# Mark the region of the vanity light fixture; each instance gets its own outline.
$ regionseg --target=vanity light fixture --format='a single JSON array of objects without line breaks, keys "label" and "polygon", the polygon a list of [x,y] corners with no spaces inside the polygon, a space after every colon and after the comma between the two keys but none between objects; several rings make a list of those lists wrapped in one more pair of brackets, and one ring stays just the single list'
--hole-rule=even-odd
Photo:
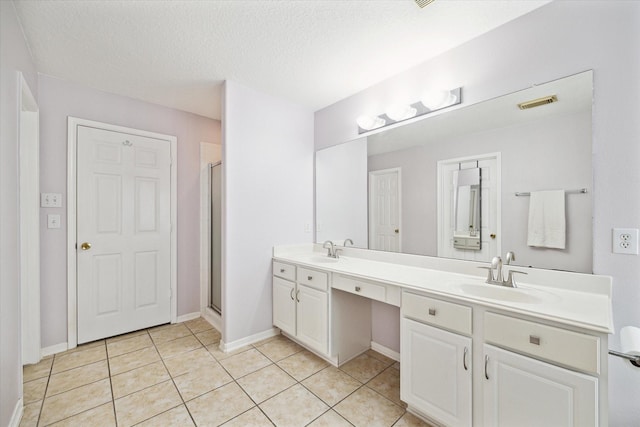
[{"label": "vanity light fixture", "polygon": [[385,114],[391,119],[397,122],[411,118],[416,116],[417,109],[407,105],[393,104],[386,110]]},{"label": "vanity light fixture", "polygon": [[383,126],[387,123],[385,120],[379,117],[372,116],[366,115],[362,115],[356,119],[357,123],[360,129],[367,131],[375,129]]},{"label": "vanity light fixture", "polygon": [[409,105],[395,104],[391,105],[386,109],[385,113],[377,116],[362,115],[356,119],[358,126],[358,133],[361,134],[376,129],[430,113],[454,105],[461,103],[461,95],[462,87],[455,88],[457,89],[434,91],[425,93],[421,100]]},{"label": "vanity light fixture", "polygon": [[427,108],[432,111],[454,104],[456,100],[456,95],[450,91],[444,90],[437,91],[429,91],[425,93],[420,102]]},{"label": "vanity light fixture", "polygon": [[517,106],[522,110],[533,108],[544,105],[559,101],[556,95],[551,95],[517,104],[519,105]]}]

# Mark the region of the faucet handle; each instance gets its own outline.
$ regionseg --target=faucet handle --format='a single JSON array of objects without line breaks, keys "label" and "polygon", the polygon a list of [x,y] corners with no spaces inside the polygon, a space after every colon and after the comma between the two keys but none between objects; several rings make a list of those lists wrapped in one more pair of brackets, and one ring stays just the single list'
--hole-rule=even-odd
[{"label": "faucet handle", "polygon": [[522,274],[527,275],[528,273],[522,271],[514,270],[509,270],[507,278],[505,285],[514,288],[518,287],[514,279],[514,274]]},{"label": "faucet handle", "polygon": [[482,269],[486,269],[488,272],[486,283],[490,284],[493,280],[492,267],[480,266],[476,268]]}]

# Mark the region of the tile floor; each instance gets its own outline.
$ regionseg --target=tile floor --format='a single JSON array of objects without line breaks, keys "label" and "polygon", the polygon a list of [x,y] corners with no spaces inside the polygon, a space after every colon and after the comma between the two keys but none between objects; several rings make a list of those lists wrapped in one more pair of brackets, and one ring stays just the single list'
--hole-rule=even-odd
[{"label": "tile floor", "polygon": [[190,426],[371,426],[429,426],[405,411],[405,406],[399,399],[399,363],[371,350],[337,369],[283,336],[274,337],[229,353],[218,350],[220,335],[205,319],[200,318],[179,324],[165,325],[83,345],[69,351],[45,358],[39,364],[24,366],[24,413],[21,426]]}]

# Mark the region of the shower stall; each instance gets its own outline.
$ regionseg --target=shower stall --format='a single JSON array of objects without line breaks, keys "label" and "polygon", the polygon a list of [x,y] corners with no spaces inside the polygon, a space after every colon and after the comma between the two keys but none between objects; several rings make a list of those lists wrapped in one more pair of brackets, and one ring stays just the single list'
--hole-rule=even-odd
[{"label": "shower stall", "polygon": [[209,163],[208,173],[209,172],[209,219],[210,228],[209,233],[210,249],[209,254],[210,254],[209,295],[208,306],[219,314],[222,314],[221,303],[221,233],[222,229],[221,222],[221,212],[222,172],[222,162],[216,163]]}]

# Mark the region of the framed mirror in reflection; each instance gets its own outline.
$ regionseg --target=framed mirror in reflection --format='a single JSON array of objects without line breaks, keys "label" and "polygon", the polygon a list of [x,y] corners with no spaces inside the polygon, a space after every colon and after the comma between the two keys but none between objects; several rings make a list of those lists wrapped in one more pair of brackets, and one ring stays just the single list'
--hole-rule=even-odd
[{"label": "framed mirror in reflection", "polygon": [[[593,101],[592,71],[587,71],[476,104],[465,106],[394,128],[367,135],[352,141],[316,152],[316,242],[330,240],[339,243],[350,237],[356,247],[421,255],[485,261],[507,250],[517,254],[517,265],[584,272],[592,272],[592,172],[591,113]],[[517,197],[514,193],[587,188],[587,193],[566,193],[564,211],[566,228],[564,249],[527,245],[530,210],[530,197]],[[478,168],[480,178],[477,190],[460,188],[454,196],[454,171]],[[540,104],[536,108],[520,109],[517,104],[553,95],[558,102]],[[463,236],[469,240],[454,242]],[[478,247],[472,247],[476,238]]]}]

